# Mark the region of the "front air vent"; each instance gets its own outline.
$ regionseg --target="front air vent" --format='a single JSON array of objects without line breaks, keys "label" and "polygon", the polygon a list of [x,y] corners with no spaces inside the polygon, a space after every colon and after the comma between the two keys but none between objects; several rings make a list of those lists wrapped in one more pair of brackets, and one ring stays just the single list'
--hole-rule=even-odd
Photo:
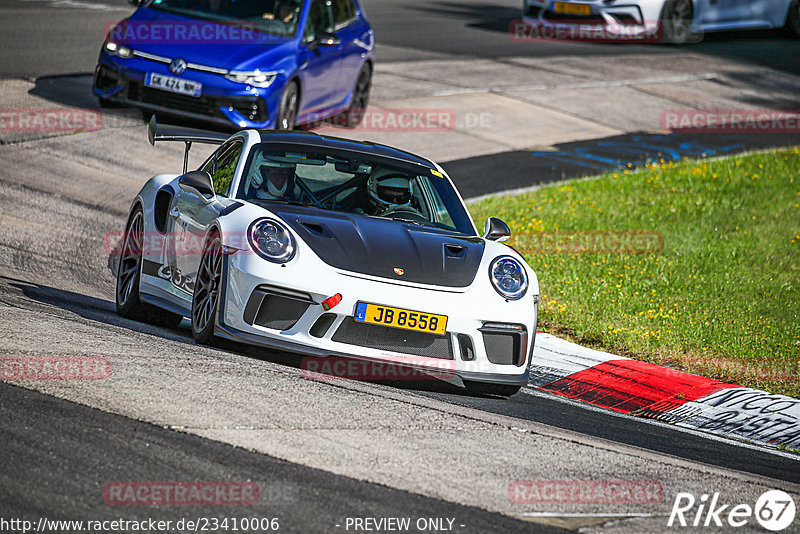
[{"label": "front air vent", "polygon": [[526,349],[528,337],[526,328],[522,325],[498,323],[486,323],[480,328],[487,357],[490,362],[499,365],[512,365],[521,366],[526,362]]},{"label": "front air vent", "polygon": [[268,286],[260,286],[253,291],[245,307],[243,320],[249,324],[282,331],[292,328],[303,315],[310,306],[315,304],[311,297],[305,294],[297,292],[292,292]]},{"label": "front air vent", "polygon": [[309,331],[310,335],[317,338],[323,338],[328,331],[335,320],[337,316],[333,313],[325,313],[320,316],[314,324]]}]

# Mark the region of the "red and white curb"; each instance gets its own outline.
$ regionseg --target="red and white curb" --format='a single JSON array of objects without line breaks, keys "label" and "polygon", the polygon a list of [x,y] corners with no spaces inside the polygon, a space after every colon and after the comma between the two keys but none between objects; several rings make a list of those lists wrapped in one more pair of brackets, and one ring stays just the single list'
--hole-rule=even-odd
[{"label": "red and white curb", "polygon": [[779,395],[726,383],[584,347],[544,333],[537,333],[529,386],[543,391],[617,412],[655,420],[674,425],[756,443],[796,449],[800,448],[800,399]]}]

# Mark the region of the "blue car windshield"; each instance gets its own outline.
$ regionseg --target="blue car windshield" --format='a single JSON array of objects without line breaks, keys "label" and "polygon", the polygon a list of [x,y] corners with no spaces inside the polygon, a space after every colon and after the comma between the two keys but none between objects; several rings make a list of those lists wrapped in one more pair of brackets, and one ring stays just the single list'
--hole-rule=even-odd
[{"label": "blue car windshield", "polygon": [[226,23],[236,23],[260,32],[285,37],[293,37],[296,33],[302,5],[302,0],[154,0],[148,7],[164,11]]},{"label": "blue car windshield", "polygon": [[269,210],[269,204],[277,202],[303,205],[321,209],[390,219],[457,232],[472,236],[475,231],[469,216],[450,182],[437,170],[422,166],[367,154],[317,148],[309,149],[294,145],[277,151],[274,145],[260,144],[251,150],[240,182],[237,198],[264,205]]}]

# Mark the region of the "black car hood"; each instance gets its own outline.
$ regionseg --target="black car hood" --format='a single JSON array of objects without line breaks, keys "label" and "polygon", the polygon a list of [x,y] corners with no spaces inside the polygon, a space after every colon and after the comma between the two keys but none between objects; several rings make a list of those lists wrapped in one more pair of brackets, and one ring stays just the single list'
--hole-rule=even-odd
[{"label": "black car hood", "polygon": [[272,206],[268,208],[284,220],[325,263],[339,269],[394,280],[451,287],[465,287],[470,285],[474,279],[483,256],[484,244],[481,238],[458,235],[434,228],[369,216],[325,211],[294,206]]}]

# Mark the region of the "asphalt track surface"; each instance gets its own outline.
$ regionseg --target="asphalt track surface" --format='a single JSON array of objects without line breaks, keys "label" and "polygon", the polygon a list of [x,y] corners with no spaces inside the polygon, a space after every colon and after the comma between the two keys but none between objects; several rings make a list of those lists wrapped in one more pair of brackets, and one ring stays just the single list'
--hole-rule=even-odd
[{"label": "asphalt track surface", "polygon": [[[0,516],[70,518],[84,513],[98,519],[148,516],[175,519],[176,511],[153,508],[123,510],[103,506],[100,489],[107,480],[189,479],[204,480],[258,480],[277,491],[246,514],[290,517],[282,531],[327,531],[345,516],[390,516],[405,515],[457,517],[469,532],[502,532],[534,530],[531,525],[503,516],[333,474],[111,414],[10,385],[0,383]],[[378,384],[374,387],[412,398],[421,397],[577,432],[590,438],[601,438],[697,462],[794,483],[800,482],[800,471],[796,460],[622,416],[592,410],[557,399],[521,393],[508,400],[468,397],[444,385],[416,384]],[[508,23],[519,17],[518,2],[364,2],[383,46],[378,57],[384,61],[454,57],[500,57],[519,54],[520,48],[507,37]],[[23,1],[5,1],[0,12],[13,13],[19,23],[0,32],[0,77],[30,77],[91,72],[102,37],[80,38],[95,33],[99,22],[121,18],[129,8],[120,0],[84,0],[96,7],[88,11],[75,8],[74,2],[51,0]],[[558,145],[561,159],[524,150],[451,162],[446,165],[467,198],[491,192],[479,178],[502,167],[505,176],[496,191],[531,185],[526,176],[537,173],[543,182],[588,174],[614,167],[614,162],[641,162],[660,153],[655,149],[631,149],[632,136],[603,140],[617,144],[613,151],[594,142]],[[59,290],[58,259],[45,256],[42,267],[14,256],[15,266],[39,280],[51,280],[52,286],[2,279],[2,285],[26,289],[21,296],[4,296],[5,301],[24,308],[43,303],[80,314],[89,322],[191,344],[187,329],[165,330],[118,320],[110,300]],[[795,73],[800,72],[796,54],[798,43],[775,32],[753,32],[744,35],[713,35],[694,48],[710,55],[730,57]],[[677,136],[660,138],[666,148],[691,142],[708,148],[708,156],[800,142],[797,138]],[[671,47],[543,43],[529,51],[556,60],[562,54],[604,54],[652,53],[655,61],[674,53]],[[59,192],[56,184],[49,188],[18,188],[12,194],[29,197],[32,205],[48,206],[48,195]],[[108,276],[92,279],[94,267],[69,273],[98,284],[97,292],[107,292]],[[278,353],[265,356],[271,361],[291,369],[296,368],[298,359]],[[117,209],[98,209],[98,219],[124,217]],[[183,515],[211,515],[218,510],[180,510]],[[256,357],[244,347],[234,347],[239,353]],[[75,209],[97,209],[90,203]],[[73,248],[80,262],[79,244]],[[586,159],[587,149],[596,157]]]},{"label": "asphalt track surface", "polygon": [[[538,186],[568,179],[596,175],[618,169],[636,169],[648,163],[661,160],[676,161],[686,157],[700,158],[709,157],[718,157],[756,150],[800,145],[800,134],[767,134],[655,133],[642,132],[607,138],[560,144],[546,151],[513,151],[447,162],[443,165],[465,198],[473,198],[500,192],[534,188]],[[502,176],[501,180],[487,181],[486,176]]]},{"label": "asphalt track surface", "polygon": [[[37,522],[39,518],[71,520],[90,518],[94,520],[139,519],[143,516],[157,520],[195,519],[200,517],[279,518],[281,532],[326,532],[342,530],[347,517],[435,517],[453,518],[454,530],[465,533],[558,532],[563,530],[533,524],[477,509],[437,500],[347,478],[114,415],[0,382],[0,445],[4,453],[0,456],[0,469],[3,491],[0,497],[0,517],[13,517]],[[130,480],[256,482],[259,488],[259,501],[254,505],[184,506],[178,511],[167,506],[147,507],[146,513],[134,506],[97,506],[104,499],[103,488],[108,482]]]}]

